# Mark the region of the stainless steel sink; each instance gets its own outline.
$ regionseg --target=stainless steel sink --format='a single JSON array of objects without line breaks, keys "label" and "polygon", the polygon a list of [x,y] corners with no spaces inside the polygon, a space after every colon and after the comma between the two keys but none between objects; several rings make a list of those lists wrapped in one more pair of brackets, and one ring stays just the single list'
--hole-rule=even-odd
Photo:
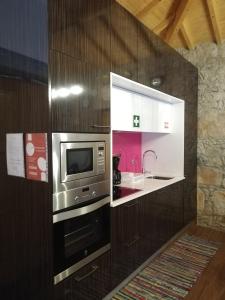
[{"label": "stainless steel sink", "polygon": [[169,180],[174,178],[175,177],[171,177],[159,176],[148,176],[150,177],[145,177],[149,179],[166,180]]}]

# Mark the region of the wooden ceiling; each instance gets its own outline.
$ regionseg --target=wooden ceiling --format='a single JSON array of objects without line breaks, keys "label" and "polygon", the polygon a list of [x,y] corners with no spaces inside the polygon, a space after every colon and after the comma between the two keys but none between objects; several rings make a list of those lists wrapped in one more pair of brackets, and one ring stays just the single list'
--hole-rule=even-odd
[{"label": "wooden ceiling", "polygon": [[198,44],[206,42],[212,42],[221,43],[225,38],[225,0],[117,0],[117,2],[125,8],[150,29],[162,38],[166,42],[174,48],[186,48],[191,49]]}]

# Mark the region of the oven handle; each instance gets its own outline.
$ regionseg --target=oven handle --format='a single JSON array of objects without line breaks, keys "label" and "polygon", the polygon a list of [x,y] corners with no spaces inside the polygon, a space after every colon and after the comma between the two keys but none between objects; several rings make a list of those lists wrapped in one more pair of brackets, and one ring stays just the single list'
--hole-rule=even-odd
[{"label": "oven handle", "polygon": [[82,276],[77,275],[75,278],[75,281],[78,282],[82,281],[83,280],[88,277],[96,271],[97,271],[99,267],[97,265],[93,265],[92,264],[91,269],[89,272]]},{"label": "oven handle", "polygon": [[65,220],[77,217],[83,215],[87,214],[96,210],[100,208],[105,205],[105,204],[110,203],[110,196],[108,196],[94,203],[87,206],[82,207],[75,209],[63,212],[53,215],[53,223],[56,223]]}]

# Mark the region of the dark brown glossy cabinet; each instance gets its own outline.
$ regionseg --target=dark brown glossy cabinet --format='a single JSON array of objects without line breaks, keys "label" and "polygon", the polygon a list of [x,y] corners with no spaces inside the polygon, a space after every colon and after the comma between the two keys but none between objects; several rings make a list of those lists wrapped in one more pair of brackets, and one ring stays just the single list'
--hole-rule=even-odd
[{"label": "dark brown glossy cabinet", "polygon": [[54,92],[52,93],[51,102],[51,111],[52,131],[71,132],[101,132],[106,133],[110,131],[110,70],[111,66],[110,43],[110,0],[104,0],[94,1],[86,0],[49,0],[50,43],[49,60],[49,75],[51,82],[51,90],[68,89],[74,86],[78,86],[83,90],[78,96],[72,93],[66,97],[54,97]]},{"label": "dark brown glossy cabinet", "polygon": [[183,181],[180,181],[162,189],[133,200],[112,209],[112,277],[114,286],[124,279],[155,252],[175,234],[183,227]]},{"label": "dark brown glossy cabinet", "polygon": [[111,217],[112,225],[111,232],[112,254],[112,285],[115,286],[121,281],[129,275],[138,265],[137,257],[138,245],[140,238],[140,203],[138,198],[127,203],[111,209]]},{"label": "dark brown glossy cabinet", "polygon": [[151,86],[151,82],[154,77],[164,77],[164,73],[162,69],[162,59],[160,59],[163,54],[159,48],[159,44],[158,40],[156,36],[152,36],[152,34],[144,25],[140,23],[138,27],[138,47],[137,51],[138,63],[137,61],[138,69],[138,76],[137,81],[144,85]]},{"label": "dark brown glossy cabinet", "polygon": [[111,44],[111,71],[115,73],[130,79],[137,81],[137,70],[138,66],[137,63],[138,31],[138,24],[133,16],[127,12],[124,8],[118,6],[116,2],[112,1],[111,10],[111,24],[110,28]]},{"label": "dark brown glossy cabinet", "polygon": [[71,57],[94,65],[102,68],[107,66],[110,67],[110,19],[110,14],[111,0],[105,0],[91,1],[89,0],[49,0],[49,14],[50,36],[49,35],[50,43],[50,49]]},{"label": "dark brown glossy cabinet", "polygon": [[142,214],[141,223],[142,233],[144,239],[149,241],[151,251],[153,252],[163,245],[167,241],[182,228],[183,224],[183,181],[180,181],[155,192],[149,194],[145,196],[141,199]]},{"label": "dark brown glossy cabinet", "polygon": [[50,51],[50,57],[51,87],[52,91],[62,89],[60,88],[68,89],[74,86],[78,86],[82,89],[82,93],[78,95],[71,94],[63,98],[52,98],[52,125],[53,131],[74,132],[109,132],[110,129],[109,124],[109,92],[109,70],[104,71],[89,63],[75,59],[56,51]]},{"label": "dark brown glossy cabinet", "polygon": [[57,300],[99,300],[103,298],[111,289],[111,274],[110,270],[111,264],[111,260],[110,251],[109,251],[87,265],[73,274],[71,276],[55,286],[54,295],[54,299]]}]

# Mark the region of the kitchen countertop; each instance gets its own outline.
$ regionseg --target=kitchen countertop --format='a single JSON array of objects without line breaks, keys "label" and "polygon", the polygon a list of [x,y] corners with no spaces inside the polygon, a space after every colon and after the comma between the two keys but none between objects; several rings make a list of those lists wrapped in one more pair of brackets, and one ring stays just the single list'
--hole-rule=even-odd
[{"label": "kitchen countertop", "polygon": [[123,204],[132,200],[150,193],[163,188],[177,182],[185,179],[185,177],[174,177],[174,178],[167,180],[161,180],[149,178],[144,178],[139,180],[135,182],[133,182],[132,178],[131,180],[127,180],[121,183],[119,186],[124,187],[139,189],[141,190],[132,194],[113,201],[112,199],[111,202],[111,207],[115,207],[119,205]]}]

